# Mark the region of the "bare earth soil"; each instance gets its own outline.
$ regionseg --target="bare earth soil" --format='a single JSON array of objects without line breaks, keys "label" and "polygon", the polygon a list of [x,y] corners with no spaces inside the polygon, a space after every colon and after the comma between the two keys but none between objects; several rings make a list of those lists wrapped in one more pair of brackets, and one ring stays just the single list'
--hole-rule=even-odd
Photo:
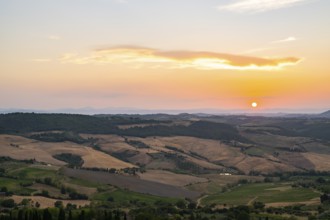
[{"label": "bare earth soil", "polygon": [[184,186],[190,184],[205,182],[209,181],[208,180],[204,178],[197,177],[190,175],[176,174],[171,172],[160,170],[148,170],[147,172],[138,174],[140,178],[144,180],[148,180],[175,186]]}]

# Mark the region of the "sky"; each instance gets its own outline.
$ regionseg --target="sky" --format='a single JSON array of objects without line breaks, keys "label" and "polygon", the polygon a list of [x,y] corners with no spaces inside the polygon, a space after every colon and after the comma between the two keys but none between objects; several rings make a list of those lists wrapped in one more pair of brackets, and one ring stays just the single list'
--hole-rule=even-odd
[{"label": "sky", "polygon": [[[326,0],[28,0],[0,0],[0,108],[38,109],[42,110],[89,107],[94,108],[180,109],[208,109],[265,111],[271,109],[289,109],[299,111],[319,111],[330,109],[330,1]],[[259,105],[252,109],[251,102],[255,102]]]}]

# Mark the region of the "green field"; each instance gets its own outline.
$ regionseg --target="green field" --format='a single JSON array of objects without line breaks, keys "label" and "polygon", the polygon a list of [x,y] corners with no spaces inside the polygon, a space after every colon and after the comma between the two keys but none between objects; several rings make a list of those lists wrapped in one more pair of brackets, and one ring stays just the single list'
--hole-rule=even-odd
[{"label": "green field", "polygon": [[16,162],[8,162],[4,163],[1,163],[1,167],[6,168],[5,176],[0,177],[0,187],[5,187],[11,192],[17,195],[29,195],[38,190],[30,188],[37,179],[51,178],[53,182],[61,179],[62,177],[58,175],[57,171],[51,168],[45,167],[47,166],[34,167],[29,164],[22,163]]},{"label": "green field", "polygon": [[54,179],[58,176],[56,170],[53,170],[45,168],[28,167],[24,167],[19,169],[18,169],[7,172],[12,176],[14,176],[20,179],[33,179],[44,178],[49,177]]},{"label": "green field", "polygon": [[30,183],[30,181],[28,180],[18,180],[9,178],[1,177],[0,178],[0,188],[5,187],[9,190],[8,191],[14,192],[15,194],[22,195],[26,195],[31,193],[35,191],[36,190],[30,189],[22,186],[20,185],[26,183]]},{"label": "green field", "polygon": [[255,147],[251,147],[253,148],[247,148],[249,149],[245,150],[245,153],[251,156],[258,156],[262,157],[267,151],[266,150]]},{"label": "green field", "polygon": [[266,203],[285,202],[302,202],[307,201],[320,196],[319,194],[315,192],[310,189],[300,188],[292,188],[289,183],[257,183],[253,184],[250,184],[238,186],[225,193],[220,193],[209,196],[202,200],[202,204],[218,204],[241,205],[247,204],[251,201],[258,201]]},{"label": "green field", "polygon": [[102,184],[99,183],[86,180],[75,178],[69,177],[71,178],[67,178],[65,182],[81,186],[87,187],[96,188],[102,185]]}]

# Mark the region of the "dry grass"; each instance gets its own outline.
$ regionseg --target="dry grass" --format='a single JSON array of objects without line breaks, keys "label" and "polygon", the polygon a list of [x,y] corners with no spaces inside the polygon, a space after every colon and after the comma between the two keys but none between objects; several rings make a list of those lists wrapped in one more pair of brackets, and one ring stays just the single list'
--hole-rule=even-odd
[{"label": "dry grass", "polygon": [[[1,155],[2,156],[7,156],[16,159],[20,160],[29,159],[35,159],[38,161],[47,163],[55,165],[64,165],[65,163],[54,158],[46,151],[48,146],[47,146],[38,141],[33,140],[25,138],[19,136],[7,135],[0,135]],[[17,147],[11,146],[11,144],[15,145],[19,146]]]},{"label": "dry grass", "polygon": [[265,203],[266,207],[281,207],[297,205],[320,205],[320,201],[319,197],[306,201],[302,202],[283,202],[269,203]]},{"label": "dry grass", "polygon": [[[54,155],[64,153],[70,153],[78,155],[82,157],[84,161],[83,167],[113,168],[119,169],[129,167],[133,167],[133,165],[122,161],[109,155],[86,146],[77,144],[70,142],[53,143],[37,141],[17,136],[9,135],[0,135],[0,143],[3,149],[0,156],[7,156],[11,157],[15,159],[31,159],[35,158],[37,161],[44,162],[49,164],[58,165],[65,165],[65,162],[59,161],[51,156]],[[18,147],[14,147],[9,144],[19,145]]]},{"label": "dry grass", "polygon": [[191,137],[181,136],[177,136],[173,137],[162,137],[139,139],[142,141],[151,146],[156,147],[172,146],[184,151],[188,153],[190,152],[194,152],[202,156],[207,158],[211,161],[219,161],[225,158],[234,157],[240,154],[238,150],[218,141]]},{"label": "dry grass", "polygon": [[[247,155],[241,152],[240,148],[231,146],[220,141],[204,139],[199,138],[182,136],[166,137],[149,137],[145,138],[131,137],[122,137],[114,135],[95,135],[94,137],[98,138],[102,149],[109,152],[121,152],[125,150],[130,151],[134,149],[134,151],[139,153],[129,160],[134,163],[147,164],[147,167],[151,169],[171,169],[175,166],[169,161],[154,161],[147,153],[167,152],[180,154],[185,156],[187,160],[207,169],[221,169],[224,167],[218,164],[222,164],[228,167],[235,167],[245,173],[248,173],[252,170],[267,173],[267,172],[282,171],[290,171],[299,170],[295,166],[295,162],[304,168],[311,165],[308,160],[302,157],[295,157],[296,159],[286,161],[280,158],[276,158],[270,154],[265,154],[264,157],[256,157]],[[150,149],[137,149],[125,143],[125,138],[129,140],[133,140],[142,142],[151,147]],[[271,138],[276,138],[278,144],[279,140],[288,143],[293,143],[298,140],[301,141],[306,139],[281,137],[277,137],[271,134]],[[164,146],[174,147],[184,152],[184,153],[169,149]],[[196,155],[200,155],[201,157],[196,157]]]},{"label": "dry grass", "polygon": [[152,158],[146,153],[140,153],[134,156],[129,159],[130,161],[131,162],[135,164],[149,164],[152,160]]},{"label": "dry grass", "polygon": [[[295,144],[308,140],[307,138],[293,137],[286,137],[268,134],[245,134],[258,143],[265,152],[262,157],[251,156],[243,153],[238,147],[234,147],[216,140],[212,140],[181,136],[167,137],[150,137],[146,138],[130,137],[123,137],[115,135],[99,135],[81,134],[83,138],[93,137],[98,139],[97,143],[103,151],[110,153],[133,152],[137,154],[127,159],[132,163],[124,162],[105,153],[98,151],[86,146],[69,142],[55,143],[43,142],[12,135],[0,135],[0,144],[2,148],[1,156],[9,156],[16,159],[32,159],[58,166],[63,166],[65,163],[52,157],[52,155],[63,153],[69,153],[80,155],[85,162],[84,167],[114,168],[119,169],[127,167],[133,167],[133,164],[146,164],[149,169],[171,169],[176,168],[172,161],[161,161],[152,159],[149,155],[150,153],[169,152],[183,155],[189,161],[207,169],[222,169],[223,165],[227,167],[234,167],[248,174],[251,170],[265,173],[277,171],[293,171],[302,169],[330,170],[330,155],[310,152],[306,153],[291,152],[281,151],[278,157],[274,157],[271,153],[275,149],[271,146],[284,148],[291,147]],[[140,149],[127,144],[125,140],[133,140],[140,141],[151,147],[148,149]],[[179,149],[179,151],[171,150],[164,146],[170,146]],[[323,149],[324,145],[317,147]],[[12,146],[13,145],[18,145],[18,147]]]},{"label": "dry grass", "polygon": [[308,153],[303,153],[302,155],[314,164],[315,168],[315,170],[325,171],[329,171],[330,169],[330,155],[326,154]]},{"label": "dry grass", "polygon": [[[239,148],[232,147],[219,141],[213,140],[203,139],[191,137],[177,136],[175,137],[151,137],[143,139],[143,138],[136,139],[144,142],[156,150],[168,152],[171,151],[164,147],[167,146],[172,146],[184,151],[186,154],[190,154],[191,151],[206,158],[211,162],[201,159],[197,159],[193,157],[187,156],[187,159],[203,167],[210,169],[220,169],[224,167],[213,163],[223,164],[228,167],[235,167],[244,172],[244,173],[248,173],[252,170],[262,172],[287,171],[293,171],[298,169],[293,166],[289,164],[276,162],[276,160],[270,160],[267,158],[249,156],[241,152]],[[273,157],[269,155],[270,159]]]},{"label": "dry grass", "polygon": [[16,203],[20,203],[23,199],[27,199],[31,200],[33,204],[36,204],[37,202],[40,204],[40,208],[43,208],[54,207],[54,203],[57,201],[62,201],[64,206],[65,206],[69,203],[77,205],[78,207],[81,206],[89,205],[90,203],[90,201],[86,200],[62,200],[54,199],[38,196],[19,196],[13,195],[15,196],[9,197],[12,198],[15,202]]},{"label": "dry grass", "polygon": [[85,155],[82,157],[84,161],[83,167],[90,167],[109,168],[114,168],[119,169],[129,167],[133,167],[135,166],[131,164],[120,160],[107,154],[100,152],[88,147],[85,147],[86,152],[87,151]]},{"label": "dry grass", "polygon": [[147,165],[146,167],[149,169],[163,169],[172,170],[176,168],[175,162],[174,164],[172,161],[160,160],[154,160],[148,164]]},{"label": "dry grass", "polygon": [[296,167],[310,170],[315,168],[314,164],[301,153],[293,152],[281,152],[278,158],[282,161],[286,162],[286,163]]},{"label": "dry grass", "polygon": [[189,137],[179,136],[174,137],[159,137],[137,138],[133,139],[143,142],[148,145],[156,152],[175,152],[175,151],[165,148],[165,146],[170,146],[175,147],[185,152],[185,156],[187,160],[192,162],[202,167],[209,169],[222,169],[223,167],[219,165],[209,162],[203,159],[198,159],[188,155],[194,152],[203,157],[208,158],[208,160],[212,161],[212,157],[219,159],[218,155],[229,153],[231,149],[219,147],[220,143],[216,141]]},{"label": "dry grass", "polygon": [[235,166],[235,167],[247,174],[248,173],[252,170],[254,171],[265,172],[265,173],[277,171],[294,171],[298,169],[294,167],[287,164],[271,161],[264,158],[258,157],[244,156],[241,161],[232,164]]}]

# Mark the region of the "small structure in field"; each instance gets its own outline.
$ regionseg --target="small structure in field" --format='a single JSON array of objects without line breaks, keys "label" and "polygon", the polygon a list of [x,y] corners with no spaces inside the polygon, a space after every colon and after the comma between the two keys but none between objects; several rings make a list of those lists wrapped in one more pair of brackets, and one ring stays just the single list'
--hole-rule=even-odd
[{"label": "small structure in field", "polygon": [[233,174],[229,173],[221,173],[218,175],[225,176],[229,176]]}]

